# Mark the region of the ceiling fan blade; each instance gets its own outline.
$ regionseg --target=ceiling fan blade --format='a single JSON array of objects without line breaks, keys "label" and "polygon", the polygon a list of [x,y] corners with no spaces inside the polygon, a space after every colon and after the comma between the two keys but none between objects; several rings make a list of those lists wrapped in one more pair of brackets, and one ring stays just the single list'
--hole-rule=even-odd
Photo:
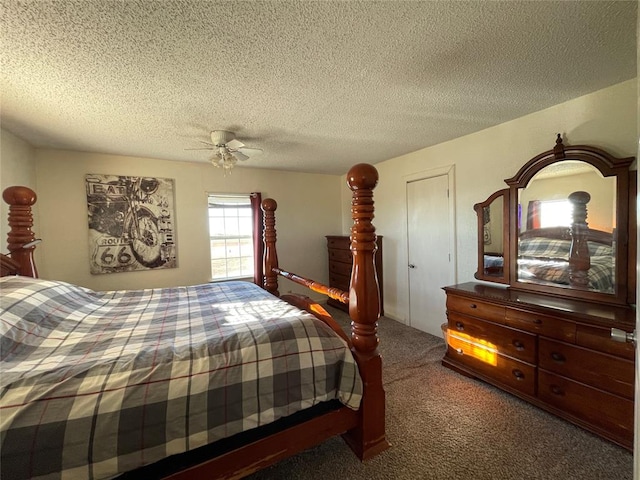
[{"label": "ceiling fan blade", "polygon": [[242,152],[245,154],[252,156],[258,155],[262,153],[263,151],[262,149],[252,148],[242,148],[238,150]]},{"label": "ceiling fan blade", "polygon": [[199,142],[206,145],[210,146],[215,147],[216,145],[212,143],[206,141],[198,140],[198,142]]},{"label": "ceiling fan blade", "polygon": [[214,150],[218,147],[213,146],[211,147],[193,148],[187,148],[184,150]]},{"label": "ceiling fan blade", "polygon": [[250,157],[239,151],[236,151],[231,154],[239,160],[242,161],[248,160],[247,159]]},{"label": "ceiling fan blade", "polygon": [[236,139],[233,139],[226,143],[226,147],[232,150],[237,150],[245,146],[244,145],[244,144]]}]

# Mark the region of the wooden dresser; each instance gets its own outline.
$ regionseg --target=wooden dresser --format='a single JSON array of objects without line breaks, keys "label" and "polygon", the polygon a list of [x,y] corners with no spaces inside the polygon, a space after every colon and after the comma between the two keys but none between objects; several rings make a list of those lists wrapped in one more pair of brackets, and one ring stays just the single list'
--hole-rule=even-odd
[{"label": "wooden dresser", "polygon": [[[350,236],[326,236],[328,252],[329,272],[329,286],[337,288],[348,292],[352,267],[352,255],[350,249]],[[382,242],[382,236],[377,236],[377,249],[375,257],[375,263],[380,292],[380,303],[381,315],[384,315],[383,289]],[[348,313],[348,305],[329,298],[327,304],[344,311]]]},{"label": "wooden dresser", "polygon": [[628,449],[633,450],[634,381],[635,351],[632,343],[622,343],[611,340],[611,327],[631,332],[635,329],[635,309],[568,299],[472,282],[443,288],[447,296],[447,351],[442,364],[464,374],[481,379]]}]

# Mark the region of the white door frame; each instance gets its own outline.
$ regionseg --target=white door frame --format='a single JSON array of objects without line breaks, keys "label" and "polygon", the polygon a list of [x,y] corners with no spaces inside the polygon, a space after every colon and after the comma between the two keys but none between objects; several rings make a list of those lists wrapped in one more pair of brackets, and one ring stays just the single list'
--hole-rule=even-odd
[{"label": "white door frame", "polygon": [[[452,284],[457,283],[457,269],[456,230],[455,207],[455,164],[417,172],[409,175],[403,176],[405,195],[405,211],[408,216],[408,208],[406,196],[407,186],[409,183],[439,176],[447,175],[448,183],[449,232],[450,231],[449,247],[452,257],[449,267],[449,276]],[[410,276],[408,267],[409,261],[409,226],[407,220],[405,233],[406,245],[406,256],[405,260],[407,280],[406,311],[408,314],[408,323],[411,325],[410,313],[411,309],[409,292],[410,280]]]}]

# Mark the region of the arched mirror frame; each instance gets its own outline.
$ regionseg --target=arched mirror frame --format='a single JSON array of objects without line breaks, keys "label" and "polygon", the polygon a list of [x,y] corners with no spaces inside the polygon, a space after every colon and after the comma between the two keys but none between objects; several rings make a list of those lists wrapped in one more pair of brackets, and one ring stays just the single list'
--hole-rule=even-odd
[{"label": "arched mirror frame", "polygon": [[[474,276],[476,279],[506,284],[510,284],[510,260],[509,223],[510,189],[506,188],[494,193],[483,202],[475,204],[473,208],[476,212],[478,220],[478,268]],[[503,262],[501,275],[487,273],[485,266],[485,245],[483,232],[484,226],[484,209],[491,207],[492,203],[501,197],[503,201],[501,215],[502,229],[502,238]]]},{"label": "arched mirror frame", "polygon": [[[505,180],[510,189],[509,228],[509,247],[511,258],[509,275],[511,288],[550,294],[558,296],[571,297],[614,304],[627,304],[629,249],[629,205],[630,167],[635,157],[617,158],[598,148],[584,145],[566,146],[562,143],[562,135],[558,134],[555,147],[535,157],[526,163],[514,177]],[[525,188],[534,175],[546,166],[568,160],[583,161],[597,168],[604,177],[616,177],[616,240],[617,244],[615,256],[615,289],[613,294],[577,289],[536,284],[519,281],[517,269],[518,247],[518,221],[517,223],[519,189]]]}]

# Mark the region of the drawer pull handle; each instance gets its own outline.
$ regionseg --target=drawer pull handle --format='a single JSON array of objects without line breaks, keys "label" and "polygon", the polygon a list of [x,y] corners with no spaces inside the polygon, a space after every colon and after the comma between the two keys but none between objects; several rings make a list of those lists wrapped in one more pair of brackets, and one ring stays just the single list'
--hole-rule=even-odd
[{"label": "drawer pull handle", "polygon": [[478,307],[477,306],[476,304],[470,304],[470,308],[474,309]]},{"label": "drawer pull handle", "polygon": [[457,330],[462,331],[464,331],[464,324],[462,322],[458,321],[455,324]]},{"label": "drawer pull handle", "polygon": [[521,351],[525,349],[525,347],[523,343],[521,341],[517,340],[513,340],[512,344],[513,344],[516,349],[516,350]]},{"label": "drawer pull handle", "polygon": [[512,373],[517,380],[519,381],[524,380],[525,376],[525,375],[521,370],[515,369],[511,371],[513,372]]},{"label": "drawer pull handle", "polygon": [[457,348],[455,349],[457,353],[461,355],[465,353],[464,352],[462,348]]},{"label": "drawer pull handle", "polygon": [[566,359],[563,354],[562,354],[558,352],[552,352],[551,354],[551,358],[556,362],[559,363],[563,363],[567,360]]},{"label": "drawer pull handle", "polygon": [[564,392],[560,387],[556,385],[552,385],[550,388],[551,392],[555,395],[560,396],[564,396]]}]

